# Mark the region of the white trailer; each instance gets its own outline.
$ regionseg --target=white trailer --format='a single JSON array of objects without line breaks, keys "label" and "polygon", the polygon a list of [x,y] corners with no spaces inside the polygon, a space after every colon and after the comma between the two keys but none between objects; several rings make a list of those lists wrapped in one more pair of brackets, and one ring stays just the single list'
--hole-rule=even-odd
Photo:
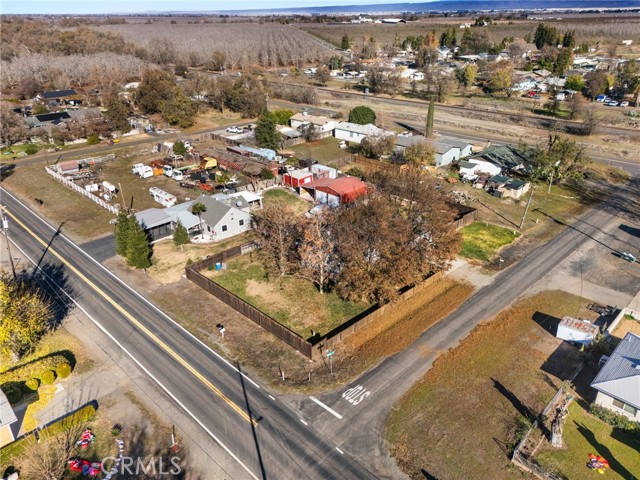
[{"label": "white trailer", "polygon": [[599,327],[587,320],[574,318],[567,316],[565,316],[558,325],[556,336],[557,337],[569,342],[580,344],[589,345],[596,337],[599,333]]},{"label": "white trailer", "polygon": [[175,196],[168,193],[156,187],[152,187],[148,190],[153,197],[155,201],[159,203],[165,207],[170,207],[176,204],[177,200]]}]

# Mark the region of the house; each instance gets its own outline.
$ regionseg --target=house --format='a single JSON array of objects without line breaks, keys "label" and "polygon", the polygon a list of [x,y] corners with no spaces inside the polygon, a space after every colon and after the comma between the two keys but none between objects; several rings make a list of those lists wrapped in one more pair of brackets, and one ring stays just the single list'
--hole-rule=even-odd
[{"label": "house", "polygon": [[[15,440],[14,430],[10,426],[18,421],[17,417],[13,409],[4,392],[0,389],[0,448],[1,448],[11,443]],[[16,432],[19,429],[15,428]]]},{"label": "house", "polygon": [[498,175],[502,169],[498,166],[488,161],[476,159],[465,161],[460,161],[458,164],[460,170],[460,174],[463,180],[467,180],[471,181],[476,179],[478,175],[484,173],[493,176]]},{"label": "house", "polygon": [[308,170],[299,169],[288,172],[283,175],[283,181],[285,185],[295,188],[297,188],[313,180],[313,173]]},{"label": "house", "polygon": [[[499,172],[493,174],[505,173],[513,171],[516,172],[528,172],[530,169],[530,161],[524,152],[517,148],[509,145],[501,146],[488,146],[480,152],[471,156],[469,161],[476,163],[481,160],[491,163],[500,168]],[[490,171],[482,170],[488,173],[493,173]]]},{"label": "house", "polygon": [[402,19],[390,18],[385,18],[387,19],[382,19],[382,23],[389,24],[405,24],[407,23],[406,20]]},{"label": "house", "polygon": [[627,46],[631,46],[633,42],[632,40],[622,40],[621,44]]},{"label": "house", "polygon": [[425,80],[426,76],[424,72],[419,71],[415,71],[409,75],[409,79],[412,80],[417,81],[421,81]]},{"label": "house", "polygon": [[407,148],[417,143],[427,142],[426,136],[418,135],[399,135],[395,137],[395,145],[393,150],[393,154],[398,157],[402,156]]},{"label": "house", "polygon": [[600,332],[599,328],[587,320],[573,318],[565,315],[558,325],[557,330],[556,337],[566,341],[588,346],[596,337]]},{"label": "house", "polygon": [[58,125],[63,122],[72,119],[68,112],[62,111],[63,112],[58,112],[34,115],[25,118],[26,123],[29,128],[44,128],[49,134],[52,128],[52,127]]},{"label": "house", "polygon": [[[194,200],[205,205],[206,211],[201,214],[202,222],[202,231],[203,235],[208,236],[211,240],[220,241],[234,236],[247,231],[251,228],[252,216],[250,213],[228,203],[220,201],[211,196],[203,195]],[[235,197],[234,200],[239,200]]]},{"label": "house", "polygon": [[[487,184],[492,186],[492,195],[501,198],[512,198],[519,199],[524,194],[529,191],[531,184],[522,180],[504,177],[498,176],[501,180],[499,185],[496,185],[496,176],[495,176],[488,179]],[[502,182],[503,178],[506,178],[506,181]]]},{"label": "house", "polygon": [[36,101],[51,107],[55,107],[65,105],[71,105],[76,106],[82,104],[82,99],[74,89],[68,89],[70,90],[65,90],[45,92],[38,93],[35,98]]},{"label": "house", "polygon": [[381,129],[372,124],[361,125],[348,122],[340,122],[335,126],[334,133],[335,138],[359,144],[368,136],[380,136],[390,134],[385,130]]},{"label": "house", "polygon": [[333,131],[337,122],[326,117],[320,116],[310,115],[306,112],[302,112],[294,115],[290,118],[290,125],[292,128],[299,129],[308,125],[313,125],[316,132],[324,133]]},{"label": "house", "polygon": [[592,382],[591,387],[598,391],[595,403],[603,407],[625,416],[632,420],[640,421],[640,337],[632,333],[627,333],[621,342],[620,342]]},{"label": "house", "polygon": [[473,152],[473,145],[467,141],[462,140],[454,138],[441,135],[438,137],[438,141],[451,146],[459,148],[460,152],[458,158],[461,159],[470,156]]},{"label": "house", "polygon": [[444,166],[449,164],[460,159],[461,157],[461,148],[441,141],[437,141],[433,143],[435,150],[435,165],[438,167]]},{"label": "house", "polygon": [[349,203],[366,194],[368,190],[367,184],[354,177],[346,176],[334,179],[326,178],[319,179],[309,183],[304,184],[302,188],[311,194],[311,195],[317,203],[326,204],[332,207]]}]

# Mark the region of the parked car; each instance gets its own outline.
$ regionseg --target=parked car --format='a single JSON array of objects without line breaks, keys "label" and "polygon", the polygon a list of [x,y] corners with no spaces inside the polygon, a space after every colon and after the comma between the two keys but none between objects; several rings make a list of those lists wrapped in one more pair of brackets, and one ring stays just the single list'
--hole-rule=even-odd
[{"label": "parked car", "polygon": [[536,92],[532,90],[533,91],[529,91],[526,95],[527,97],[532,98],[536,95]]},{"label": "parked car", "polygon": [[618,106],[619,104],[619,102],[615,101],[611,101],[606,104],[609,106]]},{"label": "parked car", "polygon": [[625,107],[629,106],[629,102],[627,101],[622,101],[619,106],[621,107]]},{"label": "parked car", "polygon": [[243,131],[242,129],[236,126],[231,126],[226,129],[227,132],[232,133],[242,133]]},{"label": "parked car", "polygon": [[620,255],[621,258],[629,262],[635,263],[636,261],[636,257],[630,253],[626,252],[622,252]]},{"label": "parked car", "polygon": [[601,103],[605,102],[606,97],[607,99],[606,95],[598,95],[595,100],[597,101],[595,102],[599,102]]}]

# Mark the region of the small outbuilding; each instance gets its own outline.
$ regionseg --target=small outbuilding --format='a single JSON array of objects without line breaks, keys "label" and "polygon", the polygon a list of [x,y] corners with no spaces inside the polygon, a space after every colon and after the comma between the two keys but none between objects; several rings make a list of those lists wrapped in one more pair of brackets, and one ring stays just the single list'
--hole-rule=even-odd
[{"label": "small outbuilding", "polygon": [[588,320],[578,319],[567,316],[565,316],[558,325],[556,337],[567,341],[584,345],[588,345],[595,339],[599,332],[599,328]]},{"label": "small outbuilding", "polygon": [[319,179],[303,185],[304,190],[308,191],[317,203],[324,204],[333,207],[352,202],[361,196],[366,195],[368,188],[366,184],[355,177],[346,176],[335,179],[327,178]]},{"label": "small outbuilding", "polygon": [[293,188],[297,188],[309,182],[313,181],[313,173],[310,171],[305,169],[305,170],[299,169],[301,170],[294,170],[283,175],[284,184]]}]

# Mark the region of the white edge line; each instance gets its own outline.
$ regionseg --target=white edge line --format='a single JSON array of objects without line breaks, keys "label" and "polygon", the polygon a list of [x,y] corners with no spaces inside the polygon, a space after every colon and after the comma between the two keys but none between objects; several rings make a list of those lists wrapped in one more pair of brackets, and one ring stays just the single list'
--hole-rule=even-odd
[{"label": "white edge line", "polygon": [[246,470],[253,479],[259,480],[239,458],[223,443],[183,404],[144,366],[120,343],[97,321],[71,296],[63,289],[32,260],[12,239],[11,242],[31,263],[35,265],[40,272],[81,310],[91,321],[125,353],[168,395],[195,421],[199,424],[202,429],[212,438],[241,466]]},{"label": "white edge line", "polygon": [[308,397],[317,404],[339,419],[343,418],[341,414],[332,409],[328,406],[312,396]]},{"label": "white edge line", "polygon": [[[239,373],[258,389],[262,388],[259,385],[244,373],[240,372],[236,367],[189,331],[161,310],[155,305],[101,264],[79,247],[76,243],[72,241],[61,232],[57,234],[64,238],[70,245],[103,270],[110,276],[125,287],[162,316],[168,320],[195,340],[202,346],[225,363],[237,373]],[[4,192],[25,208],[29,212],[50,228],[52,231],[57,232],[57,230],[46,221],[37,215],[27,206],[3,187]]]},{"label": "white edge line", "polygon": [[270,399],[275,401],[276,400],[275,397],[274,397],[270,394],[268,395]]},{"label": "white edge line", "polygon": [[344,454],[344,453],[340,448],[336,447],[335,448],[340,454]]},{"label": "white edge line", "polygon": [[308,425],[308,423],[302,419],[299,419],[302,424],[307,425]]}]

